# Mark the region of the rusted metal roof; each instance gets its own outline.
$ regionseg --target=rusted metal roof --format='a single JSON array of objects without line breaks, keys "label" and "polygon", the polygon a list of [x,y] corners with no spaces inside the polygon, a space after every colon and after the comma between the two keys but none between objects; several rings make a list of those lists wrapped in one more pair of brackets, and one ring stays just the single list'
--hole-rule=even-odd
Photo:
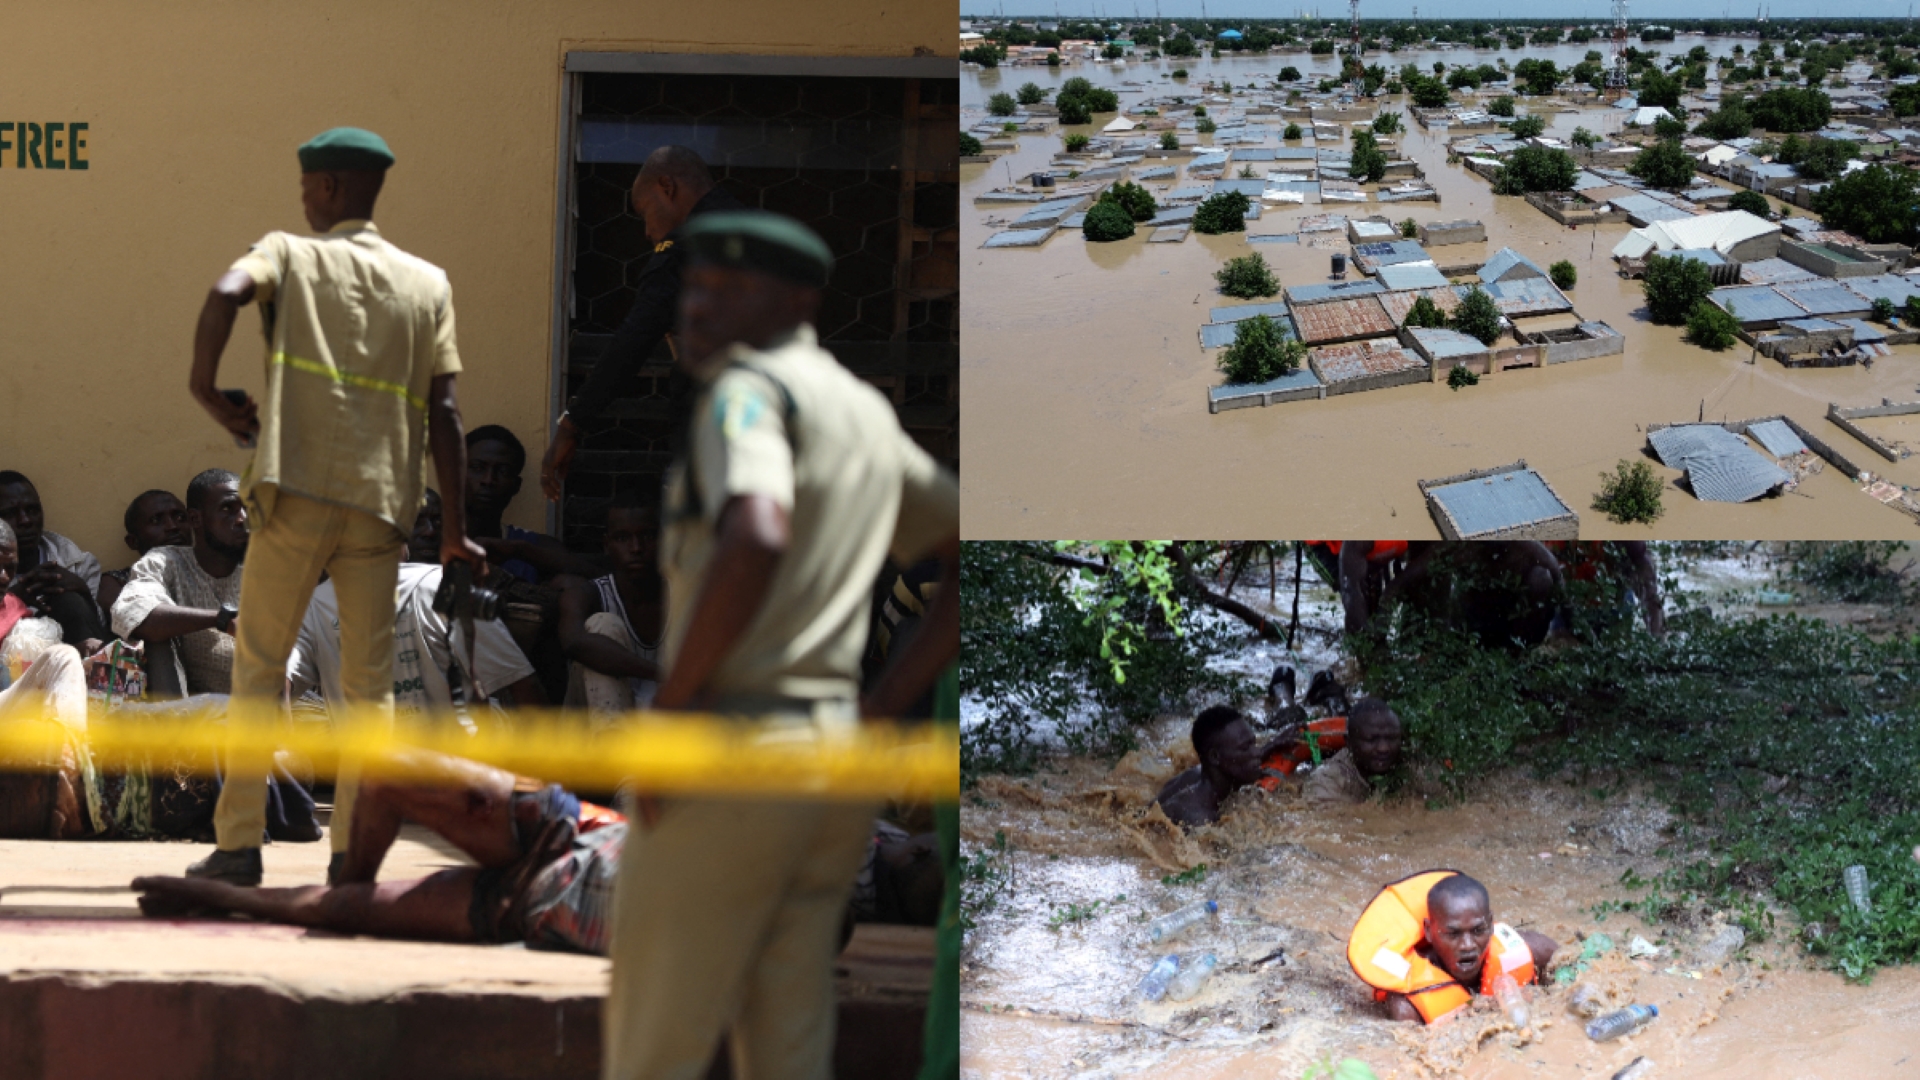
[{"label": "rusted metal roof", "polygon": [[1460,287],[1449,286],[1445,287],[1393,292],[1384,295],[1379,299],[1395,326],[1403,325],[1410,310],[1419,297],[1426,296],[1444,313],[1451,313],[1458,305]]},{"label": "rusted metal roof", "polygon": [[1378,339],[1323,346],[1310,351],[1314,369],[1327,384],[1398,373],[1426,367],[1426,362],[1416,354],[1402,347],[1395,338]]},{"label": "rusted metal roof", "polygon": [[1349,299],[1294,306],[1293,316],[1302,341],[1308,344],[1315,344],[1350,341],[1355,339],[1380,336],[1394,332],[1397,326],[1388,315],[1377,297],[1365,296]]},{"label": "rusted metal roof", "polygon": [[1481,286],[1495,301],[1502,315],[1509,317],[1548,314],[1573,310],[1571,303],[1549,280],[1542,278],[1523,278],[1489,283]]}]

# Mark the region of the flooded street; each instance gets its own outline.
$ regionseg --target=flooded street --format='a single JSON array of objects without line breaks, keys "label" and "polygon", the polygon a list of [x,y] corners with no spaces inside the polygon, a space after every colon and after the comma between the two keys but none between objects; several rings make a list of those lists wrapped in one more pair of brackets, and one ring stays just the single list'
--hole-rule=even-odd
[{"label": "flooded street", "polygon": [[[1195,761],[1185,714],[1143,728],[1139,747],[1117,762],[1063,756],[1031,777],[985,776],[963,804],[963,849],[972,858],[999,848],[991,897],[969,932],[961,970],[963,1077],[1297,1078],[1319,1061],[1364,1060],[1384,1080],[1452,1076],[1479,1078],[1608,1077],[1641,1056],[1655,1063],[1648,1077],[1857,1078],[1920,1075],[1920,968],[1883,968],[1863,987],[1807,962],[1793,918],[1782,910],[1774,936],[1721,963],[1702,957],[1702,946],[1726,926],[1724,913],[1701,909],[1657,926],[1614,906],[1647,895],[1622,884],[1623,874],[1651,878],[1688,849],[1654,790],[1586,787],[1516,769],[1487,781],[1465,802],[1427,801],[1418,794],[1355,806],[1311,807],[1287,785],[1272,793],[1243,788],[1225,804],[1220,823],[1183,833],[1151,804],[1160,785]],[[1524,1036],[1485,998],[1436,1028],[1386,1021],[1347,962],[1344,943],[1359,913],[1383,884],[1443,866],[1473,875],[1488,886],[1495,918],[1560,942],[1560,960],[1594,952],[1576,984],[1532,988],[1532,1029]],[[1692,603],[1734,618],[1782,611],[1769,562],[1744,551],[1668,567]],[[1309,570],[1301,606],[1303,646],[1292,654],[1278,643],[1249,643],[1215,665],[1263,683],[1276,662],[1293,663],[1303,687],[1312,672],[1339,663],[1330,633],[1340,609]],[[1566,1007],[1577,984],[1600,992],[1608,1010],[1634,1003],[1658,1005],[1661,1015],[1640,1033],[1609,1043],[1591,1043]],[[1219,971],[1191,1001],[1147,1003],[1135,991],[1143,973],[1170,951],[1187,966],[1205,951],[1218,957]],[[1790,611],[1861,628],[1911,629],[1910,613],[1842,603],[1790,607]],[[1206,898],[1218,902],[1218,915],[1159,947],[1146,939],[1148,921]],[[1273,594],[1259,566],[1234,590],[1235,599],[1284,619],[1292,599],[1286,567]],[[1632,959],[1623,953],[1636,935],[1658,948],[1658,955]]]},{"label": "flooded street", "polygon": [[[1920,346],[1901,346],[1871,366],[1792,371],[1743,347],[1715,354],[1682,343],[1682,328],[1648,325],[1639,282],[1619,278],[1608,252],[1631,227],[1624,223],[1568,230],[1517,198],[1493,196],[1486,182],[1445,161],[1445,133],[1412,127],[1399,139],[1443,197],[1441,203],[1307,205],[1264,210],[1253,233],[1289,233],[1309,213],[1486,222],[1488,243],[1432,249],[1440,265],[1475,262],[1509,244],[1542,265],[1566,258],[1580,273],[1570,295],[1581,316],[1606,322],[1628,335],[1626,354],[1500,373],[1459,392],[1431,383],[1209,415],[1205,391],[1221,380],[1196,334],[1211,307],[1234,303],[1216,293],[1211,274],[1227,259],[1259,249],[1286,286],[1327,280],[1329,247],[1249,243],[1237,233],[1148,246],[1144,229],[1128,240],[1096,245],[1064,232],[1033,249],[979,249],[1012,208],[972,203],[973,196],[1045,166],[1061,146],[1060,134],[1019,136],[1018,150],[987,165],[963,165],[963,242],[967,296],[963,345],[966,473],[962,478],[966,536],[979,539],[1084,535],[1248,536],[1338,533],[1420,537],[1438,535],[1415,482],[1524,459],[1557,487],[1591,537],[1646,537],[1646,526],[1615,526],[1590,506],[1602,470],[1643,454],[1645,424],[1786,414],[1853,460],[1898,484],[1920,486],[1920,461],[1887,462],[1824,418],[1829,402],[1860,405],[1920,398]],[[1829,467],[1788,494],[1744,504],[1706,503],[1669,482],[1655,536],[1815,539],[1908,536],[1914,521],[1860,493],[1856,484]],[[1120,90],[1123,105],[1147,92],[1169,93],[1171,61],[1126,66],[962,71],[963,101],[975,109],[993,92],[1082,75]],[[1289,55],[1185,63],[1196,91],[1209,72],[1240,85],[1311,58]],[[1378,58],[1386,65],[1544,55],[1570,66],[1584,46],[1516,53],[1406,53]],[[1548,134],[1618,130],[1619,111],[1598,107],[1552,115]],[[1885,422],[1891,438],[1911,438],[1912,420]]]}]

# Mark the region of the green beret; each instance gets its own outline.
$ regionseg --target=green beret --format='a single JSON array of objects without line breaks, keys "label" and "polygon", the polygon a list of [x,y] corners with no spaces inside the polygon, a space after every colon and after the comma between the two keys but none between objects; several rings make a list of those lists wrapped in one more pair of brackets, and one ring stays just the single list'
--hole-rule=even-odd
[{"label": "green beret", "polygon": [[690,263],[730,266],[758,271],[791,282],[816,288],[825,287],[834,261],[831,249],[814,231],[795,219],[764,210],[715,211],[694,217],[679,231]]},{"label": "green beret", "polygon": [[347,171],[382,171],[393,165],[395,158],[385,141],[377,134],[360,128],[338,127],[318,134],[297,150],[302,172]]}]

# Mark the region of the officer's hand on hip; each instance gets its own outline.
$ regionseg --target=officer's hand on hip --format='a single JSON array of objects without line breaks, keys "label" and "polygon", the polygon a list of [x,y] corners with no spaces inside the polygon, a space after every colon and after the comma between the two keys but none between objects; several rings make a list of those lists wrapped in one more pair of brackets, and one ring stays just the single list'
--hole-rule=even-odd
[{"label": "officer's hand on hip", "polygon": [[543,457],[541,469],[541,483],[543,492],[548,500],[558,502],[562,496],[562,487],[578,444],[578,431],[564,413],[558,424],[552,441]]}]

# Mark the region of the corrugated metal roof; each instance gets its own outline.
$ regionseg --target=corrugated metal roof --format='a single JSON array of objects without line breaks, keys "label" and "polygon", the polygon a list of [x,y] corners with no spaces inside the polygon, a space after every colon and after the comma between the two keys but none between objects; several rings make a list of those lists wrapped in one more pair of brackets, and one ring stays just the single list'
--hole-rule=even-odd
[{"label": "corrugated metal roof", "polygon": [[1053,232],[1053,228],[1038,228],[1034,229],[1010,229],[995,233],[982,244],[982,248],[993,248],[1035,246],[1044,242]]},{"label": "corrugated metal roof", "polygon": [[1438,362],[1485,353],[1489,348],[1475,337],[1454,330],[1441,328],[1409,328],[1409,331],[1426,353]]},{"label": "corrugated metal roof", "polygon": [[1289,310],[1288,305],[1282,301],[1232,305],[1212,308],[1209,313],[1209,321],[1215,323],[1232,322],[1263,314],[1272,317],[1285,317]]},{"label": "corrugated metal roof", "polygon": [[1192,222],[1197,207],[1190,206],[1161,209],[1154,217],[1144,224],[1150,227],[1157,227]]},{"label": "corrugated metal roof", "polygon": [[1211,192],[1210,186],[1201,184],[1188,184],[1171,189],[1160,197],[1159,201],[1164,203],[1192,199],[1196,200],[1206,198]]},{"label": "corrugated metal roof", "polygon": [[1212,192],[1238,191],[1256,201],[1266,188],[1265,178],[1230,178],[1214,180],[1212,184]]},{"label": "corrugated metal roof", "polygon": [[1230,321],[1216,321],[1200,325],[1200,337],[1203,348],[1221,348],[1234,342],[1240,322],[1262,313],[1270,318],[1285,337],[1297,337],[1293,320],[1283,312],[1258,310],[1282,305],[1250,305],[1245,310],[1251,312],[1243,318]]},{"label": "corrugated metal roof", "polygon": [[1480,536],[1534,522],[1572,515],[1572,511],[1553,494],[1542,477],[1530,468],[1428,489],[1428,495],[1449,513],[1464,539]]},{"label": "corrugated metal roof", "polygon": [[1545,278],[1546,272],[1524,255],[1510,247],[1504,247],[1492,255],[1480,268],[1479,275],[1483,282],[1494,282],[1510,275],[1521,277]]},{"label": "corrugated metal roof", "polygon": [[1692,213],[1668,205],[1642,193],[1610,200],[1613,206],[1628,214],[1629,218],[1645,225],[1663,221],[1675,221],[1694,217]]},{"label": "corrugated metal roof", "polygon": [[1663,462],[1670,467],[1684,470],[1696,497],[1706,501],[1745,502],[1763,495],[1791,479],[1782,469],[1756,452],[1746,441],[1715,425],[1695,424],[1664,428],[1649,434],[1648,439]]},{"label": "corrugated metal roof", "polygon": [[1894,274],[1882,274],[1869,276],[1841,279],[1840,284],[1868,299],[1869,303],[1874,299],[1883,297],[1893,302],[1897,307],[1903,306],[1909,297],[1920,295],[1920,282],[1910,277]]},{"label": "corrugated metal roof", "polygon": [[1488,283],[1481,287],[1494,299],[1502,314],[1511,317],[1519,315],[1539,315],[1572,310],[1572,303],[1546,278],[1522,278]]},{"label": "corrugated metal roof", "polygon": [[1883,342],[1886,336],[1886,329],[1861,318],[1844,318],[1836,321],[1854,331],[1854,343],[1859,344]]},{"label": "corrugated metal roof", "polygon": [[1398,373],[1425,367],[1425,360],[1401,346],[1395,338],[1380,338],[1323,346],[1310,350],[1315,370],[1328,385],[1375,376]]},{"label": "corrugated metal roof", "polygon": [[1771,286],[1745,286],[1715,289],[1708,297],[1709,301],[1734,315],[1742,324],[1802,318],[1805,314],[1804,310],[1780,294]]},{"label": "corrugated metal roof", "polygon": [[1363,265],[1375,267],[1403,263],[1428,261],[1432,258],[1416,240],[1396,240],[1359,244],[1354,245],[1355,258]]},{"label": "corrugated metal roof", "polygon": [[1385,291],[1377,281],[1369,279],[1351,281],[1302,285],[1287,287],[1286,292],[1287,300],[1294,306],[1317,303],[1328,300],[1375,294]]},{"label": "corrugated metal roof", "polygon": [[1394,225],[1383,221],[1354,220],[1349,223],[1349,231],[1364,242],[1374,242],[1389,241],[1398,236],[1398,230]]},{"label": "corrugated metal roof", "polygon": [[1808,450],[1807,446],[1784,420],[1771,420],[1749,426],[1747,433],[1758,441],[1778,459]]},{"label": "corrugated metal roof", "polygon": [[1188,224],[1180,224],[1155,228],[1146,242],[1153,243],[1167,243],[1184,241],[1192,226]]},{"label": "corrugated metal roof", "polygon": [[1577,170],[1571,190],[1580,191],[1609,185],[1609,181],[1587,170]]},{"label": "corrugated metal roof", "polygon": [[1044,202],[1023,214],[1014,223],[1015,227],[1052,224],[1067,216],[1087,201],[1081,197],[1073,197]]},{"label": "corrugated metal roof", "polygon": [[1396,327],[1404,324],[1409,312],[1419,297],[1424,296],[1431,300],[1444,313],[1450,314],[1457,306],[1464,286],[1446,286],[1419,290],[1390,292],[1380,297],[1381,303]]},{"label": "corrugated metal roof", "polygon": [[1774,257],[1741,265],[1741,281],[1747,284],[1774,284],[1784,282],[1807,280],[1817,277],[1814,273],[1780,258]]},{"label": "corrugated metal roof", "polygon": [[1828,331],[1839,330],[1844,328],[1841,323],[1819,318],[1807,318],[1795,320],[1786,320],[1782,322],[1782,326],[1800,330],[1807,333],[1814,333]]},{"label": "corrugated metal roof", "polygon": [[1365,296],[1352,299],[1328,301],[1294,307],[1293,316],[1302,341],[1309,344],[1344,341],[1393,333],[1396,327],[1376,297]]},{"label": "corrugated metal roof", "polygon": [[1709,248],[1700,249],[1677,249],[1666,254],[1670,257],[1676,257],[1696,260],[1709,267],[1724,265],[1726,261],[1719,252]]},{"label": "corrugated metal roof", "polygon": [[1819,315],[1849,314],[1867,311],[1871,306],[1871,301],[1836,281],[1824,279],[1815,279],[1810,281],[1785,283],[1775,286],[1776,291],[1805,309],[1808,314]]},{"label": "corrugated metal roof", "polygon": [[1304,364],[1293,372],[1268,382],[1253,384],[1230,384],[1209,389],[1209,399],[1217,399],[1223,396],[1257,393],[1270,393],[1305,388],[1314,388],[1323,385],[1308,365]]},{"label": "corrugated metal roof", "polygon": [[1134,171],[1131,178],[1135,181],[1147,181],[1173,177],[1177,170],[1172,166],[1157,166]]},{"label": "corrugated metal roof", "polygon": [[1381,284],[1388,289],[1397,291],[1413,289],[1445,287],[1450,283],[1432,262],[1422,262],[1380,266],[1376,275]]}]

